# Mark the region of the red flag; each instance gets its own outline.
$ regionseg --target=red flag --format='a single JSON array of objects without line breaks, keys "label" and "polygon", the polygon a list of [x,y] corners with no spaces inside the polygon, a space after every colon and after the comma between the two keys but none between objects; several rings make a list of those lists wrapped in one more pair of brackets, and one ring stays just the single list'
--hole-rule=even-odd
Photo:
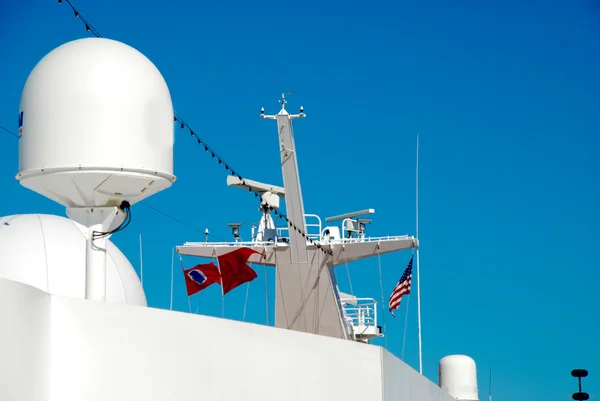
[{"label": "red flag", "polygon": [[257,278],[257,273],[250,267],[246,263],[250,256],[255,253],[260,253],[250,248],[245,247],[243,248],[239,248],[233,251],[218,257],[219,266],[222,280],[223,295],[224,295],[243,283],[249,282],[256,278]]},{"label": "red flag", "polygon": [[217,265],[215,265],[213,261],[207,264],[199,264],[194,267],[187,270],[183,270],[187,289],[188,297],[206,288],[215,283],[221,283],[221,279]]}]

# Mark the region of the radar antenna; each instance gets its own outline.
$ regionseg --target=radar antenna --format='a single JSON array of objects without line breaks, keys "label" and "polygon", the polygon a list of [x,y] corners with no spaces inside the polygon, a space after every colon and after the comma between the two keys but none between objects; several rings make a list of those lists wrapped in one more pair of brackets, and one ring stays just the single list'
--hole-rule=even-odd
[{"label": "radar antenna", "polygon": [[233,176],[227,176],[227,185],[229,186],[247,189],[260,193],[260,204],[259,209],[262,215],[256,235],[253,234],[252,240],[256,242],[271,241],[276,241],[276,229],[274,221],[271,214],[271,211],[279,208],[280,204],[280,198],[285,197],[284,188],[255,181],[246,179],[243,182],[239,177]]}]

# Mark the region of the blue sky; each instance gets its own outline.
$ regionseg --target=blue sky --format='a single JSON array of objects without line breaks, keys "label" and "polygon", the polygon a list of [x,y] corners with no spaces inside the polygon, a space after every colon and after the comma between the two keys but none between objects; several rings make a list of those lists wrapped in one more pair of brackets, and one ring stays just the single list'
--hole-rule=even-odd
[{"label": "blue sky", "polygon": [[[466,353],[478,362],[480,398],[487,397],[488,371],[494,369],[494,400],[563,400],[577,388],[569,370],[582,367],[591,371],[583,389],[600,395],[600,302],[593,294],[600,276],[598,271],[600,150],[600,2],[593,0],[557,1],[445,1],[299,2],[212,2],[205,4],[183,0],[155,2],[105,0],[101,3],[81,0],[74,3],[103,36],[125,42],[147,55],[163,73],[171,91],[176,112],[235,168],[248,178],[281,185],[275,127],[257,117],[261,106],[274,114],[281,92],[294,92],[288,107],[294,112],[302,103],[309,118],[296,123],[295,131],[306,212],[325,216],[371,207],[376,209],[371,235],[414,234],[415,137],[420,134],[420,217],[424,374],[437,382],[437,363],[445,354]],[[133,224],[112,239],[139,269],[138,235],[142,232],[144,249],[144,284],[150,306],[168,309],[172,246],[203,238],[206,226],[216,238],[230,239],[229,221],[245,221],[245,229],[260,217],[253,196],[225,186],[225,172],[186,135],[176,131],[175,170],[178,179],[172,188],[148,200],[148,204],[196,228],[187,227],[142,205],[133,206]],[[25,0],[0,4],[0,124],[16,133],[20,92],[30,71],[44,55],[62,43],[89,35],[67,6],[53,1]],[[17,140],[0,132],[1,214],[48,213],[64,215],[63,208],[21,187],[14,178],[18,168]],[[358,296],[380,298],[377,259],[350,265],[353,288]],[[255,266],[260,276],[251,286],[246,320],[265,323],[264,267]],[[384,291],[386,299],[410,258],[410,251],[382,257]],[[418,370],[415,293],[409,303],[406,361]],[[385,315],[389,350],[401,355],[405,307],[401,306],[398,319]],[[221,301],[217,286],[191,300],[200,313],[221,316]],[[242,318],[246,288],[240,287],[225,298],[225,318]],[[189,309],[181,274],[175,276],[174,309]],[[342,290],[349,290],[344,267],[337,270]],[[274,295],[273,272],[269,270],[270,296]],[[186,266],[199,262],[187,257]]]}]

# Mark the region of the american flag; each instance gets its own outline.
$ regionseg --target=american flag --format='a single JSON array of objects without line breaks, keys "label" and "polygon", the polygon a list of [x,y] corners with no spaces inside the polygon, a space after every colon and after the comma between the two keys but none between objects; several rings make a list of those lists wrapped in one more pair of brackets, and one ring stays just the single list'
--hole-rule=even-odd
[{"label": "american flag", "polygon": [[390,297],[389,302],[389,310],[395,318],[395,316],[392,311],[398,308],[400,304],[402,296],[410,293],[411,288],[412,272],[412,268],[413,258],[412,256],[404,272],[395,288]]}]

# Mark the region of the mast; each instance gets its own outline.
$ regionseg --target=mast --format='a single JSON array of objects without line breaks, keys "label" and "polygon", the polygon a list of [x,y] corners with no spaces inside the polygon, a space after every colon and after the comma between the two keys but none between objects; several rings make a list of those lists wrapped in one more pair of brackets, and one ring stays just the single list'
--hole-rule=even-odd
[{"label": "mast", "polygon": [[280,150],[282,175],[284,184],[290,243],[287,252],[276,252],[277,264],[276,274],[278,283],[276,287],[275,324],[278,327],[291,329],[342,338],[347,338],[347,333],[342,322],[341,308],[334,276],[326,259],[326,254],[313,246],[309,250],[306,234],[306,224],[295,143],[292,125],[292,120],[306,117],[301,105],[299,114],[289,114],[285,108],[287,101],[282,93],[281,110],[275,115],[265,115],[262,108],[260,118],[276,121]]},{"label": "mast", "polygon": [[[281,328],[338,338],[362,341],[381,336],[381,328],[376,323],[376,308],[372,305],[359,305],[348,315],[343,305],[349,305],[347,296],[339,291],[335,275],[335,267],[374,256],[418,247],[418,239],[408,235],[365,238],[365,226],[372,220],[359,217],[375,213],[374,209],[366,209],[325,218],[325,222],[341,221],[341,228],[329,225],[322,227],[320,217],[313,215],[306,215],[304,209],[292,120],[306,117],[301,106],[299,114],[290,114],[286,109],[286,99],[282,94],[280,111],[275,115],[265,115],[263,107],[260,114],[261,119],[276,121],[284,188],[240,177],[228,176],[226,185],[252,191],[260,197],[262,215],[258,233],[252,236],[252,241],[218,242],[189,242],[177,247],[177,254],[208,258],[213,258],[231,252],[234,247],[251,247],[256,253],[247,260],[251,262],[276,267],[275,325]],[[283,227],[277,227],[270,215],[272,211],[287,224]],[[278,212],[279,201],[285,197],[286,215]],[[306,224],[306,217],[318,218],[318,224]],[[319,232],[312,231],[316,225]]]}]

